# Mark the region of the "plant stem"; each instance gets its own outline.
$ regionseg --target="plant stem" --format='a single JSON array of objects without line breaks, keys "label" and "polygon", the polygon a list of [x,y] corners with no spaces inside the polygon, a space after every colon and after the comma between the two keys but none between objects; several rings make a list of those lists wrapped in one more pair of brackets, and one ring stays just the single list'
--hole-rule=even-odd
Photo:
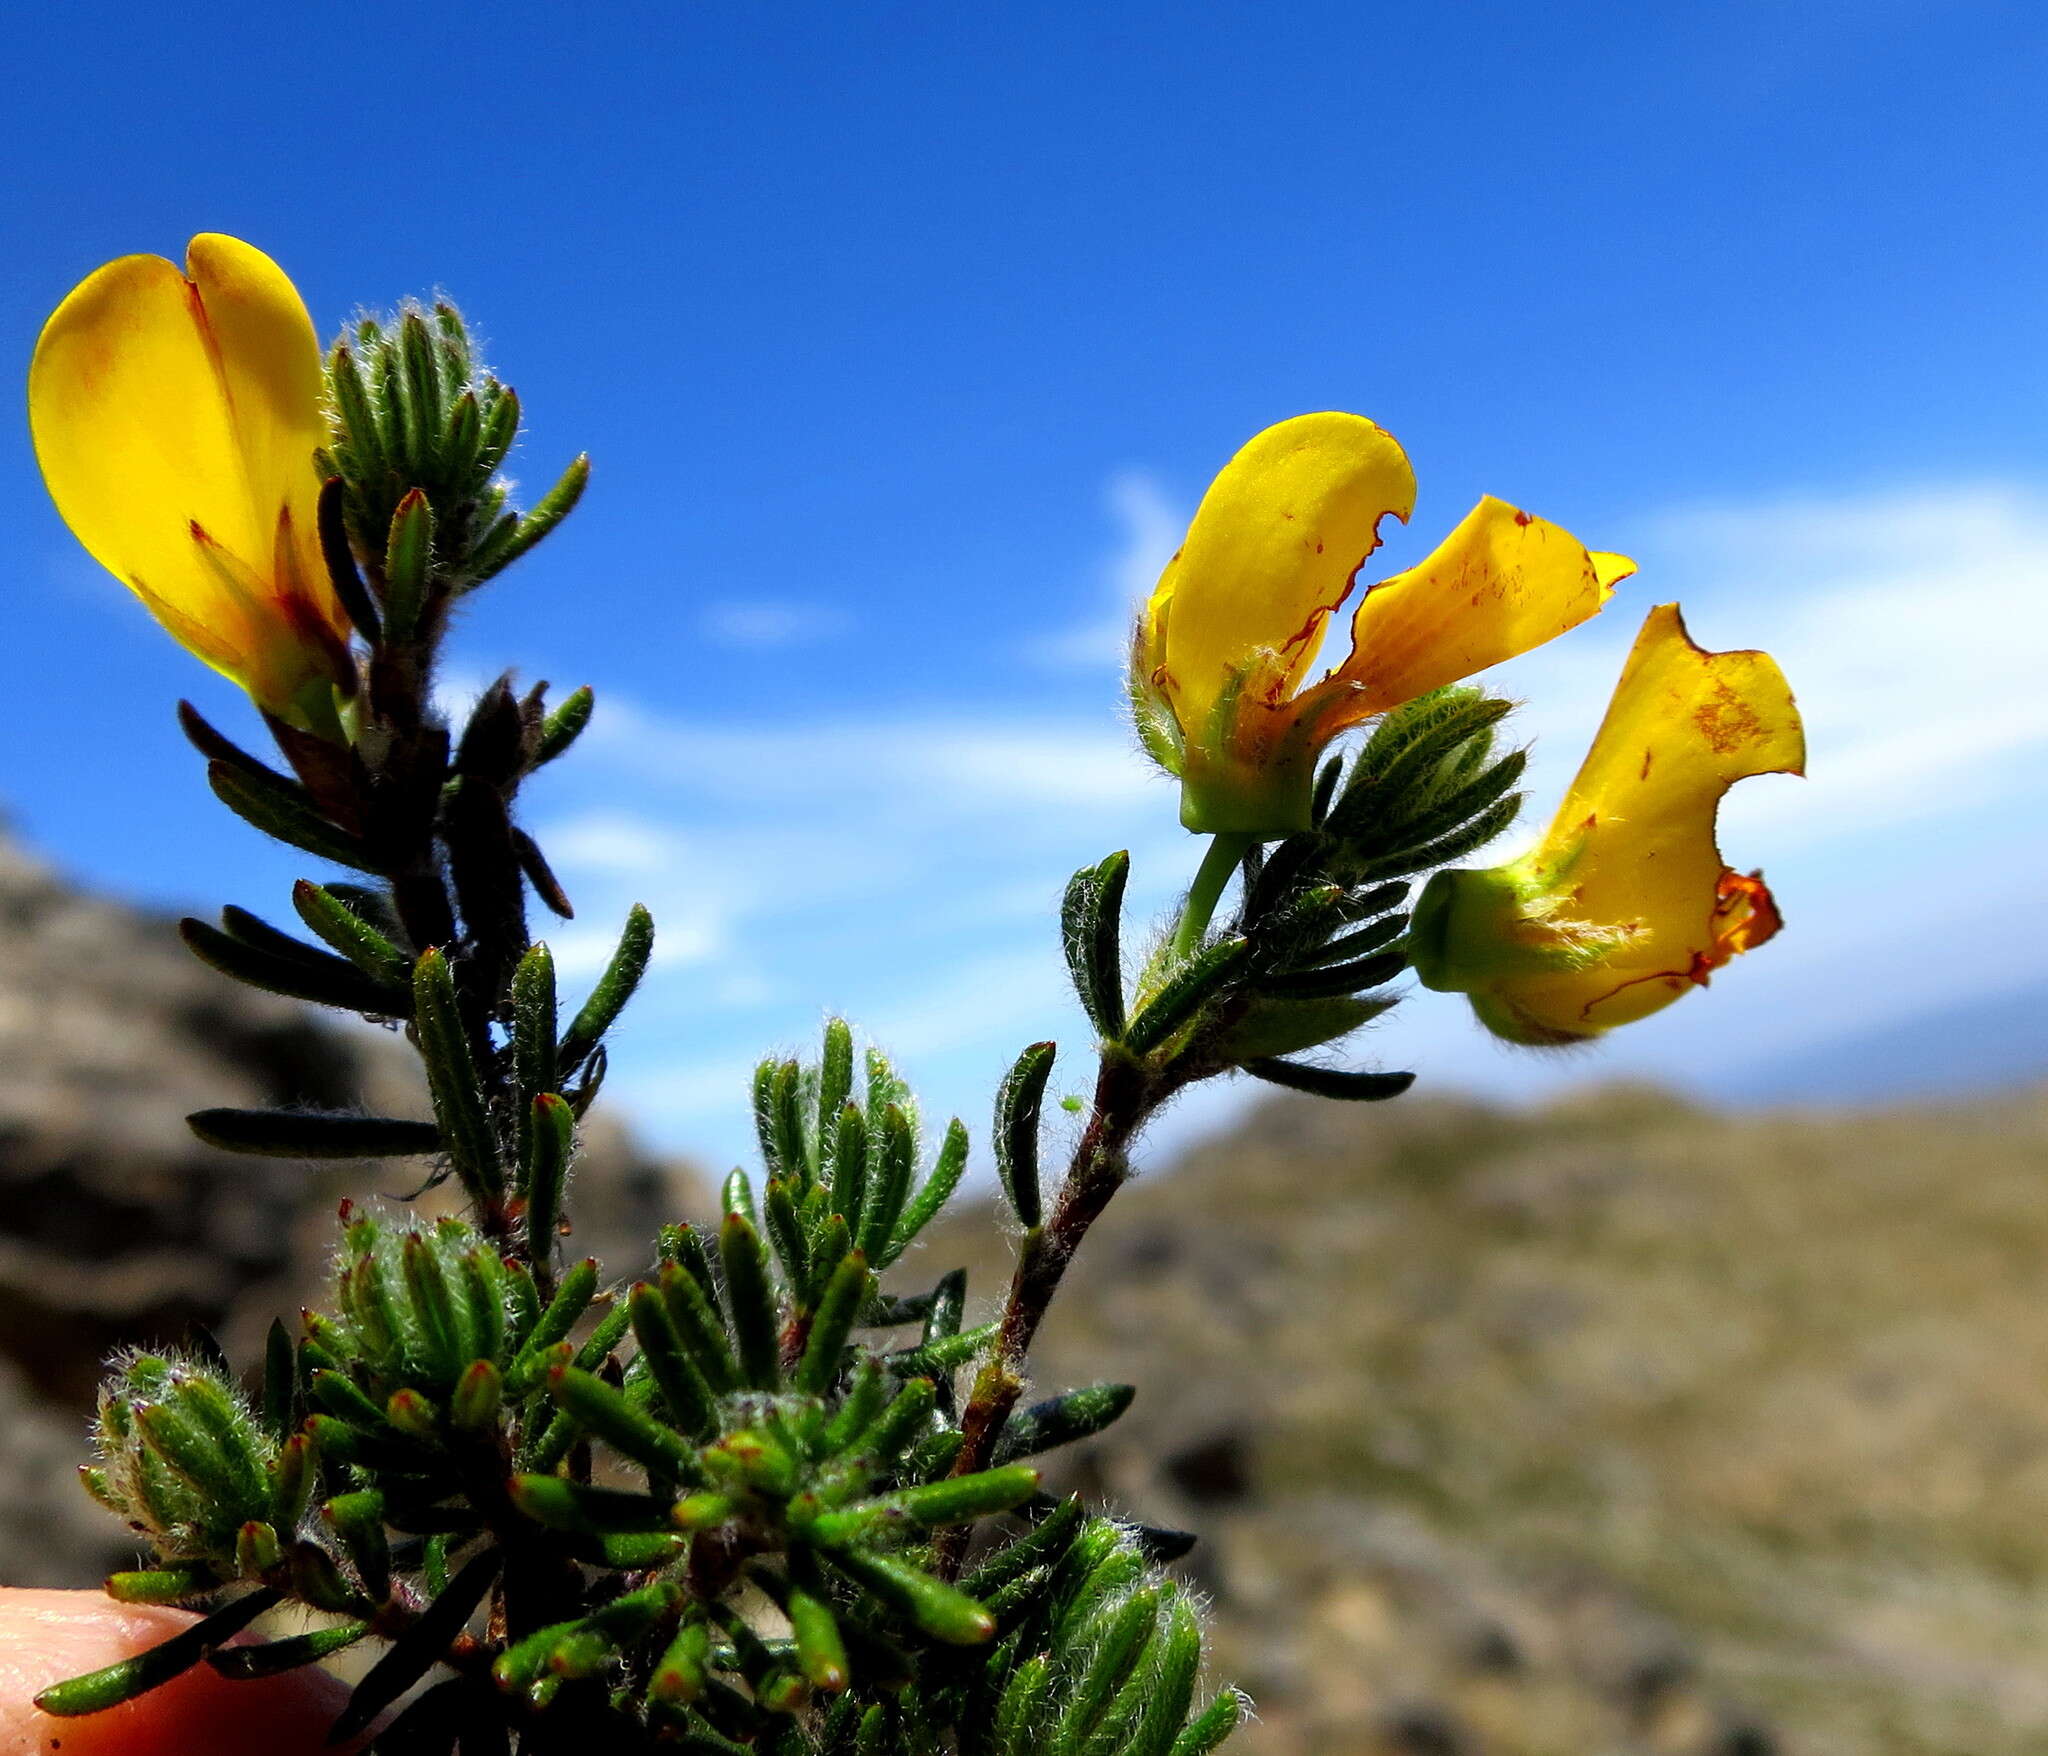
[{"label": "plant stem", "polygon": [[[1053,1298],[1084,1237],[1129,1175],[1128,1149],[1146,1120],[1178,1083],[1157,1077],[1113,1046],[1101,1058],[1091,1116],[1046,1222],[1025,1235],[1001,1319],[993,1355],[979,1374],[962,1422],[964,1441],[951,1473],[964,1476],[988,1467],[1005,1424],[1022,1392],[1027,1355]],[[957,1526],[942,1533],[937,1558],[943,1575],[957,1578],[968,1531]]]},{"label": "plant stem", "polygon": [[1178,962],[1191,955],[1200,945],[1223,892],[1253,842],[1253,837],[1227,832],[1214,835],[1193,880],[1171,942],[1170,956]]}]

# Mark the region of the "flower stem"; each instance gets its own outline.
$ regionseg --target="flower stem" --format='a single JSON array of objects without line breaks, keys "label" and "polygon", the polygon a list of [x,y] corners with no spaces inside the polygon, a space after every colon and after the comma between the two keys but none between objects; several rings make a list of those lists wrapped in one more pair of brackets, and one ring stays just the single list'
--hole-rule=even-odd
[{"label": "flower stem", "polygon": [[1253,842],[1253,837],[1227,832],[1214,835],[1191,885],[1171,945],[1171,957],[1177,961],[1185,959],[1198,948],[1226,886]]},{"label": "flower stem", "polygon": [[[951,1473],[962,1476],[988,1467],[1005,1425],[1024,1388],[1026,1359],[1039,1327],[1084,1237],[1129,1175],[1128,1149],[1147,1119],[1176,1087],[1173,1079],[1148,1076],[1140,1064],[1113,1048],[1103,1051],[1091,1115],[1046,1223],[1025,1234],[992,1353],[980,1372],[962,1419],[964,1442]],[[957,1578],[965,1551],[965,1527],[942,1531],[935,1558],[942,1576]]]}]

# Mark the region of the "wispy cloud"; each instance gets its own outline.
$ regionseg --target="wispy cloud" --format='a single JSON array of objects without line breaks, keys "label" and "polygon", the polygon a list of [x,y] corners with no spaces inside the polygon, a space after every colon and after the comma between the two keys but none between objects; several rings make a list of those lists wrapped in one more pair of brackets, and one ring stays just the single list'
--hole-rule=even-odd
[{"label": "wispy cloud", "polygon": [[1135,608],[1145,600],[1184,535],[1192,510],[1178,505],[1155,478],[1145,472],[1127,471],[1113,477],[1104,490],[1104,504],[1116,528],[1116,540],[1098,565],[1101,611],[1087,620],[1064,631],[1034,638],[1029,647],[1031,657],[1052,666],[1113,668],[1123,661]]},{"label": "wispy cloud", "polygon": [[729,649],[776,650],[840,636],[851,627],[851,617],[838,606],[788,600],[728,599],[709,603],[699,616],[700,631],[711,644]]}]

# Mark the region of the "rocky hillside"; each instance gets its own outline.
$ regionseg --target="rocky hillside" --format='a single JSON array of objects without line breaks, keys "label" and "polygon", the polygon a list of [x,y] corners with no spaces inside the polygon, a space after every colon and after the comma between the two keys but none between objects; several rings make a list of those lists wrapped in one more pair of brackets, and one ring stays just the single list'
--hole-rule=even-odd
[{"label": "rocky hillside", "polygon": [[[1429,1096],[1357,1109],[1281,1097],[1233,1133],[1129,1187],[1091,1242],[1040,1358],[1047,1387],[1116,1378],[1140,1387],[1127,1421],[1075,1467],[1080,1479],[1142,1518],[1210,1533],[1191,1563],[1216,1597],[1225,1664],[1260,1700],[1245,1756],[2017,1756],[2048,1744],[2048,1095],[1957,1110],[1717,1117],[1643,1091],[1607,1091],[1531,1117]],[[992,1293],[1002,1264],[959,1222],[931,1251],[976,1262],[975,1285]]]}]

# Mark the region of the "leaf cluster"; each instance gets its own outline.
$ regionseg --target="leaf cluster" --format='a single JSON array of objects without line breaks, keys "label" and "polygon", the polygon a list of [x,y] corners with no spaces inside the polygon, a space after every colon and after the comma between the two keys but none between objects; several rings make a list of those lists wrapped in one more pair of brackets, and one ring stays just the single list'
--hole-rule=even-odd
[{"label": "leaf cluster", "polygon": [[[1235,1069],[1276,1084],[1343,1099],[1380,1100],[1407,1090],[1412,1074],[1348,1071],[1289,1058],[1337,1040],[1388,1011],[1399,997],[1387,989],[1406,970],[1409,878],[1466,856],[1499,835],[1519,811],[1523,752],[1495,753],[1495,731],[1511,705],[1468,686],[1438,690],[1382,717],[1356,754],[1332,756],[1317,779],[1310,830],[1240,856],[1238,906],[1224,925],[1185,942],[1163,940],[1132,973],[1126,966],[1121,930],[1129,857],[1119,853],[1076,874],[1066,893],[1062,936],[1074,987],[1106,1051],[1136,1063],[1155,1092]],[[1010,1088],[1027,1089],[1037,1047],[1012,1071]],[[1035,1190],[1011,1190],[1027,1226],[1037,1210]]]}]

